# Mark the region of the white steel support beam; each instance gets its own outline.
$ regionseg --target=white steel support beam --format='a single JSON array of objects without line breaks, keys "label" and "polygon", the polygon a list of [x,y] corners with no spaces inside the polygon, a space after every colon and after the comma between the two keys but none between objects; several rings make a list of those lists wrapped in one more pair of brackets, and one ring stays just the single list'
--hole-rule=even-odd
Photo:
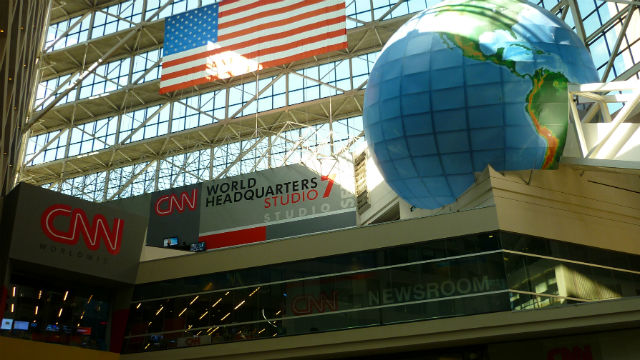
[{"label": "white steel support beam", "polygon": [[216,175],[215,179],[218,179],[222,177],[232,169],[237,163],[241,161],[243,157],[251,151],[260,143],[265,139],[265,136],[262,136],[256,140],[253,144],[243,151],[235,158],[233,162],[228,165],[225,169],[218,174]]},{"label": "white steel support beam", "polygon": [[[627,121],[640,105],[640,80],[629,80],[619,82],[584,84],[570,84],[568,87],[570,103],[570,108],[581,154],[586,159],[613,159],[617,153],[625,144],[628,138],[619,138],[615,139],[612,137],[621,124]],[[592,117],[599,113],[604,118],[607,130],[596,139],[589,139],[585,133],[583,125],[590,121]],[[595,102],[581,120],[576,103],[578,98]],[[618,102],[623,103],[623,107],[616,113],[615,117],[611,117],[607,103]],[[630,93],[622,94],[606,95],[608,92],[631,91]]]},{"label": "white steel support beam", "polygon": [[96,70],[109,56],[113,52],[125,43],[130,38],[134,36],[137,32],[130,32],[121,40],[98,60],[94,63],[75,80],[73,84],[66,89],[61,93],[40,112],[27,122],[24,132],[30,129],[33,125],[37,123],[42,116],[52,109],[67,95],[77,87],[82,81]]},{"label": "white steel support beam", "polygon": [[129,140],[141,129],[145,127],[148,123],[148,122],[152,120],[159,115],[162,110],[166,108],[166,106],[170,104],[171,103],[166,103],[162,105],[151,114],[147,116],[145,120],[138,125],[132,132],[123,139],[119,141],[119,144],[122,145],[126,143]]},{"label": "white steel support beam", "polygon": [[[72,178],[100,173],[106,173],[103,201],[107,199],[110,174],[114,175],[118,168],[132,166],[137,169],[152,158],[155,162],[135,177],[156,175],[145,187],[158,189],[161,164],[173,166],[170,184],[162,177],[162,186],[177,185],[180,181],[174,172],[200,179],[189,164],[200,157],[196,151],[204,150],[209,161],[196,171],[209,179],[214,179],[214,164],[220,167],[220,161],[214,159],[214,154],[225,154],[230,144],[246,140],[249,147],[222,162],[227,168],[217,176],[224,176],[244,159],[242,171],[277,166],[283,161],[288,164],[296,150],[318,156],[349,156],[349,150],[365,135],[360,129],[338,148],[333,142],[336,121],[362,114],[364,88],[367,83],[366,77],[354,77],[354,72],[362,73],[357,67],[370,67],[360,56],[378,51],[392,34],[412,15],[394,16],[410,8],[406,0],[394,0],[381,11],[376,2],[372,0],[358,2],[358,14],[349,14],[348,23],[357,26],[347,31],[348,49],[238,77],[199,86],[190,90],[164,95],[158,94],[159,80],[144,81],[157,71],[162,60],[151,60],[162,45],[164,19],[151,22],[160,12],[174,1],[163,0],[161,9],[137,24],[117,13],[109,15],[134,26],[118,32],[98,37],[91,36],[93,24],[89,28],[89,40],[75,46],[41,54],[42,80],[69,75],[42,103],[50,102],[69,86],[90,65],[102,60],[102,64],[129,58],[128,85],[88,98],[78,95],[79,100],[62,104],[62,100],[46,110],[33,113],[31,132],[32,136],[58,131],[57,139],[83,124],[110,117],[118,117],[116,135],[121,137],[116,145],[103,149],[96,145],[96,150],[82,155],[24,167],[21,177],[35,184],[59,184]],[[596,53],[601,38],[606,35],[608,52],[612,55],[597,64],[605,80],[615,69],[617,81],[635,78],[640,70],[640,63],[628,64],[625,56],[624,68],[620,68],[620,61],[640,40],[631,36],[638,21],[637,1],[618,0],[620,11],[613,11],[596,30],[584,26],[582,16],[593,16],[594,9],[586,10],[579,0],[560,0],[550,11],[564,19],[570,11],[579,37]],[[582,133],[583,127],[594,125],[624,128],[638,107],[609,115],[608,104],[622,103],[634,105],[636,94],[589,87],[573,89],[570,113],[578,120],[575,127],[580,143],[582,156],[599,157],[612,148],[611,141],[620,138],[616,132],[597,149],[589,131]],[[74,28],[97,12],[115,13],[105,8],[118,2],[113,0],[92,0],[86,5],[79,1],[67,2],[55,10],[56,21],[80,17],[72,23]],[[321,148],[310,144],[306,130],[299,137],[293,130],[329,123],[328,139],[317,140],[329,154],[314,153]],[[242,112],[254,108],[256,102],[276,87],[279,95],[284,92],[278,108],[242,116]],[[158,123],[168,126],[163,135],[130,141],[144,129],[157,120],[161,110],[166,111],[169,104],[169,118]],[[123,114],[154,106],[160,109],[149,113],[122,136],[121,125]],[[318,83],[324,95],[336,92],[335,96],[294,104],[297,94],[304,93]],[[179,121],[193,119],[178,113],[179,107],[198,117],[199,127],[181,129]],[[304,88],[298,93],[291,92],[289,76],[300,76],[304,81]],[[348,68],[350,77],[344,82],[329,82],[326,77]],[[93,186],[89,181],[72,182],[75,191],[83,193],[82,186]],[[318,76],[302,70],[325,64]],[[233,98],[234,89],[246,92],[242,101]],[[145,62],[145,70],[135,64],[138,74],[134,73],[134,63],[137,59]],[[120,188],[117,197],[132,183],[140,181],[133,180]],[[260,89],[258,83],[269,77],[270,83]],[[112,44],[120,43],[127,35],[131,36],[114,51]],[[213,103],[197,99],[204,93]],[[27,158],[32,162],[44,148]],[[347,7],[354,6],[356,0],[347,0]],[[52,135],[45,148],[55,143]],[[94,195],[95,190],[89,187],[86,193]],[[57,41],[72,32],[68,29]],[[108,74],[105,81],[116,82]],[[602,120],[610,124],[592,124]],[[585,102],[590,108],[581,107]]]},{"label": "white steel support beam", "polygon": [[[188,160],[191,154],[188,154],[187,157],[182,165],[177,165],[173,162],[169,160],[166,158],[162,160],[162,161],[167,163],[174,167],[179,169],[180,172],[183,172],[196,178],[201,182],[204,182],[206,179],[201,178],[199,175],[192,172],[186,169],[186,167],[190,164]],[[172,187],[174,187],[175,181],[177,181],[178,176],[176,176],[172,182]]]},{"label": "white steel support beam", "polygon": [[630,6],[629,5],[628,10],[619,12],[622,13],[627,13],[621,29],[618,34],[617,39],[612,51],[601,79],[602,83],[606,81],[611,70],[613,66],[614,62],[618,55],[619,50],[628,28],[634,13],[634,7]]},{"label": "white steel support beam", "polygon": [[582,20],[581,13],[576,0],[565,0],[570,8],[572,14],[576,32],[578,36],[582,41],[587,46],[586,38],[587,38]]},{"label": "white steel support beam", "polygon": [[[282,73],[277,76],[273,78],[270,82],[259,91],[248,101],[242,106],[233,114],[228,118],[235,118],[240,114],[249,106],[256,101],[259,97],[261,95],[270,88],[273,84],[284,76]],[[256,77],[256,88],[258,83],[258,79]]]},{"label": "white steel support beam", "polygon": [[[592,148],[586,156],[586,158],[609,158],[615,154],[614,149],[619,149],[622,145],[612,147],[612,150],[606,151],[602,151],[604,145],[608,143],[611,137],[621,123],[625,122],[631,113],[640,102],[640,86],[633,94],[631,101],[628,102],[610,122],[610,127],[601,140]],[[605,111],[603,112],[608,114],[608,110],[604,107]]]},{"label": "white steel support beam", "polygon": [[144,21],[136,25],[134,29],[130,31],[116,44],[103,55],[78,77],[71,86],[70,86],[60,94],[40,112],[28,121],[23,131],[25,133],[45,114],[58,104],[63,98],[77,87],[86,77],[95,72],[96,69],[113,53],[126,43],[131,38],[142,30],[142,27],[159,15],[161,11],[171,4],[172,4],[174,0],[170,0],[158,9]]},{"label": "white steel support beam", "polygon": [[312,136],[316,135],[318,130],[319,129],[317,129],[312,132],[306,137],[305,138],[301,137],[295,142],[288,152],[284,157],[281,166],[287,165],[286,164],[288,160],[293,154],[303,143],[305,141]]},{"label": "white steel support beam", "polygon": [[[270,157],[270,155],[272,151],[272,145],[273,145],[271,136],[267,137],[268,143],[265,150],[256,161],[250,172],[255,172],[260,162],[266,157]],[[287,124],[284,124],[277,133],[277,135],[280,135],[287,128]],[[270,168],[271,166],[269,163],[268,167]],[[269,161],[267,162],[270,162],[270,158]]]},{"label": "white steel support beam", "polygon": [[56,45],[59,41],[65,37],[83,21],[89,16],[91,15],[91,12],[88,12],[84,14],[76,21],[65,31],[59,36],[48,46],[43,50],[43,52],[47,52]]},{"label": "white steel support beam", "polygon": [[595,39],[601,36],[608,30],[618,22],[621,17],[625,15],[626,11],[628,11],[633,6],[628,6],[615,14],[610,18],[600,27],[587,36],[586,41],[587,44],[591,44]]},{"label": "white steel support beam", "polygon": [[154,161],[149,161],[140,171],[134,174],[112,195],[106,200],[112,200],[116,198],[118,196],[129,186],[142,174],[152,165],[157,163],[157,160],[152,160]]},{"label": "white steel support beam", "polygon": [[39,150],[27,160],[24,163],[25,166],[31,164],[34,160],[36,158],[41,154],[53,143],[61,137],[61,135],[65,134],[68,130],[69,129],[64,129],[52,138]]},{"label": "white steel support beam", "polygon": [[71,81],[78,72],[73,72],[75,73],[70,74],[68,78],[66,79],[56,87],[53,91],[37,104],[36,103],[35,108],[39,107],[57,94],[63,88]]},{"label": "white steel support beam", "polygon": [[[125,110],[133,110],[183,98],[213,91],[222,90],[251,81],[251,75],[238,77],[201,86],[196,91],[179,92],[168,96],[159,94],[159,80],[148,81],[140,84],[131,84],[98,96],[78,100],[77,104],[86,104],[85,108],[91,108],[92,115],[87,112],[79,113],[76,117],[75,123],[88,122],[117,114]],[[265,69],[259,73],[261,78],[276,76],[310,67],[324,64],[329,62],[349,59],[354,60],[357,56],[379,50],[383,43],[409,16],[402,16],[380,22],[370,23],[366,26],[348,30],[348,37],[350,46],[348,52],[336,52],[317,61],[310,59],[291,64],[286,67]],[[65,122],[60,122],[51,112],[42,114],[43,111],[36,111],[33,117],[40,117],[39,126],[33,129],[34,135],[59,129],[66,126]],[[57,105],[54,109],[59,109],[62,114],[69,114],[71,103]],[[66,50],[60,50],[46,55],[60,58],[61,53],[66,53]],[[139,100],[133,101],[134,98],[126,94],[132,90],[139,96]],[[101,101],[110,104],[119,104],[114,108],[109,108],[102,106]],[[123,58],[119,53],[106,61]],[[89,44],[100,42],[102,38],[90,40]],[[129,53],[128,57],[133,61],[136,53]],[[383,34],[383,38],[379,39],[375,34]],[[122,32],[126,34],[134,29],[129,29]],[[142,76],[137,76],[137,81],[141,81]],[[126,96],[126,103],[120,106]],[[314,81],[322,82],[322,79],[314,79]],[[77,47],[69,50],[75,52]],[[67,71],[59,74],[70,73]],[[376,32],[371,30],[376,28]],[[328,84],[323,86],[332,86]]]}]

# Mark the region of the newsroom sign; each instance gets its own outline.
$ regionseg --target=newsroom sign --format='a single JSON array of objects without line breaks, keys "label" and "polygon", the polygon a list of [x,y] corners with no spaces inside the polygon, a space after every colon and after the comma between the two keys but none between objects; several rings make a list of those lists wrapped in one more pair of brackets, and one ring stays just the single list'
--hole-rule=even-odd
[{"label": "newsroom sign", "polygon": [[134,283],[145,233],[145,219],[107,206],[86,201],[23,183],[16,188],[18,198],[15,213],[15,219],[11,231],[11,244],[10,257],[17,260],[49,266],[66,270],[129,283]]},{"label": "newsroom sign", "polygon": [[[473,311],[481,312],[502,311],[500,301],[488,300],[480,295],[505,290],[507,286],[503,269],[497,261],[499,254],[478,257],[444,260],[419,264],[407,264],[381,270],[379,269],[316,279],[286,282],[285,315],[282,325],[291,334],[308,332],[312,329],[335,329],[341,318],[346,313],[354,311],[362,316],[356,316],[354,321],[376,321],[374,317],[381,316],[382,321],[421,320],[455,309],[460,310],[457,306],[464,303],[464,298],[478,296],[474,302]],[[354,257],[350,262],[341,263],[344,270],[361,268],[362,264]],[[508,298],[505,303],[508,308]]]},{"label": "newsroom sign", "polygon": [[298,164],[181,187],[154,193],[151,196],[147,244],[153,246],[165,246],[177,241],[177,245],[190,244],[200,241],[207,242],[208,248],[227,246],[344,227],[355,225],[355,198],[348,184],[353,184],[353,167],[349,164],[336,165],[328,169],[315,171]]}]

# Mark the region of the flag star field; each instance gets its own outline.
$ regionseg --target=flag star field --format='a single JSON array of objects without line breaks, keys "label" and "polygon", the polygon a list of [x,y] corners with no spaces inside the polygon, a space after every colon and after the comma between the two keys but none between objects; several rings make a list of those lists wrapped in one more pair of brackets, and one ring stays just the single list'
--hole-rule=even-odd
[{"label": "flag star field", "polygon": [[165,35],[160,94],[175,91],[217,80],[245,74],[271,67],[279,66],[329,52],[347,48],[345,0],[226,0],[215,4],[206,6],[170,17],[165,20]]},{"label": "flag star field", "polygon": [[218,4],[213,4],[167,18],[165,22],[164,56],[166,56],[184,51],[190,49],[206,45],[210,42],[217,42],[217,37],[218,29],[217,25],[218,13]]}]

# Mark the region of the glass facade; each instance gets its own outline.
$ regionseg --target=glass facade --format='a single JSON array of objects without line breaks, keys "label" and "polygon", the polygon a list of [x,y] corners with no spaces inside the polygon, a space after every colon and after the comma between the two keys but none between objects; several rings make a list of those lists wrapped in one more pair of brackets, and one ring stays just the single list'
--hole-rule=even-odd
[{"label": "glass facade", "polygon": [[430,241],[402,246],[177,279],[136,286],[131,308],[124,352],[136,352],[328,331],[502,311],[514,311],[633,296],[640,294],[640,275],[637,256],[505,232],[493,232]]},{"label": "glass facade", "polygon": [[[273,77],[262,78],[258,81],[250,81],[226,88],[187,97],[160,105],[142,107],[113,116],[77,125],[62,134],[58,141],[49,143],[49,139],[58,136],[59,130],[43,133],[29,138],[29,147],[24,159],[25,163],[30,166],[106,149],[118,143],[128,144],[217,123],[221,120],[245,116],[342,94],[364,86],[377,56],[376,52],[349,57],[343,60],[306,68],[283,75],[277,79]],[[92,74],[83,80],[77,100],[104,95],[127,86],[131,82],[140,83],[158,79],[160,72],[159,62],[160,52],[150,52],[103,64]],[[40,110],[53,100],[57,94],[63,91],[65,85],[70,85],[76,79],[65,76],[44,81],[39,84],[36,102]],[[362,130],[362,125],[352,125],[362,120],[360,116],[334,121],[339,125],[333,130],[335,138],[347,137],[349,141],[355,139]],[[316,146],[319,142],[304,138],[300,149]],[[60,103],[76,101],[75,90]],[[301,131],[312,131],[317,127],[329,128],[329,124],[320,124]],[[128,71],[132,65],[135,70],[128,81]],[[297,137],[285,147],[289,149],[297,142]],[[350,133],[342,124],[352,123]],[[274,162],[269,168],[285,165]],[[217,149],[227,154],[222,144]],[[78,142],[83,142],[81,151],[78,150]],[[257,101],[253,101],[257,91],[259,95]],[[67,133],[71,134],[67,145]],[[343,148],[335,146],[337,152]],[[365,141],[361,138],[358,145]],[[108,134],[108,140],[103,139]]]},{"label": "glass facade", "polygon": [[[376,47],[362,46],[357,31],[370,25],[385,34],[384,23],[409,15],[438,4],[441,0],[346,0],[346,28],[355,35],[350,52],[300,68],[296,67],[284,69],[278,74],[235,82],[178,94],[162,101],[141,99],[128,105],[121,99],[157,90],[163,46],[161,39],[110,56],[57,103],[54,117],[44,116],[43,129],[35,128],[29,135],[28,148],[23,159],[25,180],[92,201],[101,201],[124,197],[174,186],[167,178],[176,172],[188,173],[180,177],[189,178],[195,166],[207,167],[203,172],[211,178],[282,166],[300,161],[297,153],[283,161],[274,158],[272,153],[261,148],[257,160],[254,151],[244,155],[242,151],[246,144],[268,138],[260,148],[276,146],[284,153],[322,146],[323,150],[317,154],[307,151],[310,156],[333,156],[361,150],[364,138],[359,125],[361,112],[346,112],[316,120],[313,126],[341,138],[348,136],[341,146],[334,146],[332,138],[329,142],[334,152],[326,151],[324,143],[295,137],[286,129],[287,134],[258,132],[252,140],[237,139],[213,144],[210,138],[199,133],[201,129],[211,129],[221,122],[253,115],[257,118],[271,112],[291,113],[286,107],[303,106],[322,99],[343,97],[365,88],[369,74],[377,55]],[[143,21],[159,26],[166,17],[218,2],[213,0],[117,0],[96,8],[88,7],[72,17],[62,16],[53,20],[48,29],[43,57],[57,59],[64,53],[73,59],[79,47],[99,48],[128,34]],[[640,39],[634,28],[638,20],[633,18],[627,32],[622,31],[634,5],[596,0],[577,0],[575,10],[559,0],[530,0],[535,4],[549,10],[580,32],[584,31],[584,41],[590,52],[602,81],[637,79]],[[115,145],[129,149],[146,140],[177,137],[186,138],[189,145],[177,151],[199,161],[189,169],[172,164],[177,150],[156,154],[153,146],[147,156],[117,161],[115,168],[105,159]],[[73,87],[85,64],[79,64],[71,70],[46,72],[38,86],[33,111],[40,111],[66,90]],[[113,184],[88,190],[66,184],[92,184],[91,179],[100,176],[110,178],[123,175],[128,177],[121,185],[132,179],[140,183],[135,190],[112,191]],[[74,161],[80,157],[95,159],[100,166],[81,171],[74,169]],[[296,127],[318,114],[301,109],[289,123]],[[151,176],[144,171],[142,181],[136,180],[141,174],[126,170],[146,166],[149,157],[158,158],[151,166]],[[345,117],[354,131],[342,132]],[[608,107],[612,113],[620,108],[621,104],[612,102]],[[327,124],[338,120],[341,126],[331,129]],[[90,127],[100,128],[93,141]],[[36,168],[47,169],[50,175],[40,174]],[[245,163],[235,166],[237,156]],[[191,142],[202,136],[204,143]],[[89,116],[75,116],[86,110]],[[292,131],[303,133],[311,127]],[[203,158],[202,149],[211,150]],[[72,160],[61,167],[59,161]],[[36,178],[28,178],[32,169]]]}]

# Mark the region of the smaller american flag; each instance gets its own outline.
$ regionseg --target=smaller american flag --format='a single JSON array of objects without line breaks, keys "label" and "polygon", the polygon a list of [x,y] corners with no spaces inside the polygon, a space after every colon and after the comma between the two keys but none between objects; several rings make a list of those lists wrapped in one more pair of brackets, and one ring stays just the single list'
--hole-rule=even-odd
[{"label": "smaller american flag", "polygon": [[347,48],[345,5],[343,0],[226,0],[219,3],[203,7],[167,18],[165,22],[165,34],[160,93],[165,93],[216,80],[244,74],[266,68],[281,65],[328,52]]}]

